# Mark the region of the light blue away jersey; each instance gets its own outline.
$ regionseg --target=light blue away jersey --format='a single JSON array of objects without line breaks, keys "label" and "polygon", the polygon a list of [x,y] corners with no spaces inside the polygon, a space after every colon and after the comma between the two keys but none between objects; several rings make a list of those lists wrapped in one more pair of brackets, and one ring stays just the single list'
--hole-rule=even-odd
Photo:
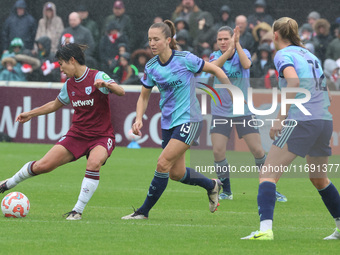
[{"label": "light blue away jersey", "polygon": [[[317,119],[332,120],[332,116],[328,110],[330,103],[327,90],[326,83],[321,64],[318,58],[308,51],[308,50],[298,46],[291,45],[280,50],[276,53],[274,60],[275,66],[279,73],[279,87],[282,88],[287,87],[287,82],[283,75],[283,71],[286,67],[293,66],[299,78],[299,87],[309,90],[311,94],[311,99],[302,105],[312,114],[310,115],[306,115],[295,105],[291,105],[288,114],[288,119],[292,119],[304,121]],[[298,92],[295,98],[304,98],[305,94]]]},{"label": "light blue away jersey", "polygon": [[156,85],[160,92],[161,97],[159,105],[162,112],[161,125],[162,129],[170,129],[181,124],[189,122],[197,122],[202,120],[200,105],[196,97],[194,80],[194,74],[201,72],[205,62],[200,58],[189,52],[185,51],[179,51],[173,50],[170,58],[166,63],[162,64],[157,55],[148,62],[145,67],[144,76],[141,81],[145,88],[151,88]]},{"label": "light blue away jersey", "polygon": [[[247,102],[248,93],[248,89],[250,86],[249,77],[250,79],[250,73],[249,69],[244,69],[241,64],[237,51],[235,51],[234,55],[226,61],[222,67],[222,70],[225,72],[232,84],[236,86],[242,90],[245,99]],[[212,114],[225,117],[236,117],[242,115],[233,115],[233,106],[230,95],[227,90],[223,88],[219,89],[217,87],[216,91],[221,96],[222,105],[217,100],[215,105],[212,99],[211,104],[211,110]],[[221,55],[222,57],[222,52],[220,50],[212,53],[209,60],[211,62],[217,60]],[[249,109],[247,103],[244,106],[244,116],[252,114]],[[243,49],[249,59],[251,60],[251,56],[248,50]],[[214,84],[218,84],[220,83],[216,77],[214,79]]]}]

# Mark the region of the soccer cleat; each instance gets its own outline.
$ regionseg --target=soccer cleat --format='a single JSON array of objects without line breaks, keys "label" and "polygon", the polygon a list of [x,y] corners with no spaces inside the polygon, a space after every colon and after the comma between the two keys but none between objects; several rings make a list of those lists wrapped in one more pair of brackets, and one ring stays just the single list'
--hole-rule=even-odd
[{"label": "soccer cleat", "polygon": [[279,202],[287,202],[287,198],[282,194],[277,191],[276,192],[276,201]]},{"label": "soccer cleat", "polygon": [[210,212],[213,213],[217,210],[217,208],[219,205],[218,200],[219,202],[219,192],[221,188],[222,184],[220,180],[216,179],[213,179],[214,184],[215,184],[213,189],[209,191],[208,190],[209,206]]},{"label": "soccer cleat", "polygon": [[264,232],[260,231],[253,232],[248,236],[242,238],[240,239],[249,240],[274,240],[273,230],[269,229],[268,230]]},{"label": "soccer cleat", "polygon": [[134,213],[128,215],[121,218],[121,219],[126,220],[136,219],[137,220],[148,219],[148,217],[143,215],[141,212],[134,210]]},{"label": "soccer cleat", "polygon": [[1,181],[0,184],[0,193],[3,193],[8,190],[6,183],[7,183],[8,179]]},{"label": "soccer cleat", "polygon": [[67,218],[65,219],[67,220],[81,220],[82,218],[82,213],[79,213],[75,211],[71,211],[71,212],[66,213],[62,216]]},{"label": "soccer cleat", "polygon": [[231,193],[229,194],[225,192],[221,192],[223,193],[220,193],[219,198],[219,200],[233,200],[233,194]]},{"label": "soccer cleat", "polygon": [[340,231],[337,227],[334,232],[334,233],[329,236],[325,237],[324,240],[339,240],[340,238]]}]

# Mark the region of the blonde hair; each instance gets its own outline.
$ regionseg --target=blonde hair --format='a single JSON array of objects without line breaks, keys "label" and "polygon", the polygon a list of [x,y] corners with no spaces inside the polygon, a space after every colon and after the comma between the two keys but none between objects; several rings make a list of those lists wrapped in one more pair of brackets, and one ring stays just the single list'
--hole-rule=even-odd
[{"label": "blonde hair", "polygon": [[297,22],[293,19],[288,17],[283,17],[275,21],[272,27],[273,32],[274,32],[278,31],[282,38],[282,39],[290,41],[293,45],[297,46],[304,47],[299,36],[298,31],[298,26]]},{"label": "blonde hair", "polygon": [[175,26],[173,22],[169,20],[165,20],[165,21],[157,23],[155,23],[149,27],[152,28],[160,28],[167,39],[169,36],[171,39],[171,40],[169,45],[171,49],[177,50],[177,42],[174,38],[176,31]]}]

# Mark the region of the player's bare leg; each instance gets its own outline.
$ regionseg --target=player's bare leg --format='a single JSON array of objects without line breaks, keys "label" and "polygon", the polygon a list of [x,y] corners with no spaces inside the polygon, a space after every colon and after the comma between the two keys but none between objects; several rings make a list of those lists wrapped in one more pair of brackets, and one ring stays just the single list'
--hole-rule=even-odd
[{"label": "player's bare leg", "polygon": [[45,155],[41,160],[35,161],[27,162],[15,175],[4,182],[0,186],[0,193],[2,193],[6,190],[10,189],[14,187],[21,182],[33,176],[49,172],[62,165],[69,162],[73,159],[73,156],[67,149],[60,145],[54,145]]}]

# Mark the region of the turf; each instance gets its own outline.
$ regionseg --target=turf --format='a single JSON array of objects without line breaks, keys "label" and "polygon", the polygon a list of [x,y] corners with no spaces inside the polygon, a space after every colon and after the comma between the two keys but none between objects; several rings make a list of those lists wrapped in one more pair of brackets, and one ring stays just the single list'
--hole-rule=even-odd
[{"label": "turf", "polygon": [[[100,185],[85,210],[81,221],[69,222],[62,218],[62,214],[71,210],[77,199],[86,164],[85,158],[61,167],[51,173],[35,177],[18,185],[12,190],[23,192],[30,199],[31,209],[27,217],[22,219],[10,219],[0,216],[0,254],[176,254],[338,254],[340,247],[340,241],[325,241],[321,239],[333,232],[334,222],[324,206],[317,192],[307,178],[282,178],[278,185],[278,190],[288,197],[288,203],[276,203],[274,229],[275,241],[247,241],[240,238],[259,228],[256,199],[258,184],[257,178],[232,178],[233,201],[221,201],[218,211],[213,214],[209,212],[207,194],[203,189],[170,181],[164,194],[149,215],[149,221],[122,221],[121,217],[132,212],[132,206],[139,207],[144,200],[153,175],[160,149],[128,149],[118,146],[101,171]],[[0,180],[10,177],[27,161],[40,159],[53,145],[6,143],[0,143],[0,155],[1,163]],[[235,164],[253,163],[250,153],[230,151],[227,158]],[[340,156],[331,156],[331,162],[338,163]],[[333,177],[333,183],[340,188],[340,180]]]}]

